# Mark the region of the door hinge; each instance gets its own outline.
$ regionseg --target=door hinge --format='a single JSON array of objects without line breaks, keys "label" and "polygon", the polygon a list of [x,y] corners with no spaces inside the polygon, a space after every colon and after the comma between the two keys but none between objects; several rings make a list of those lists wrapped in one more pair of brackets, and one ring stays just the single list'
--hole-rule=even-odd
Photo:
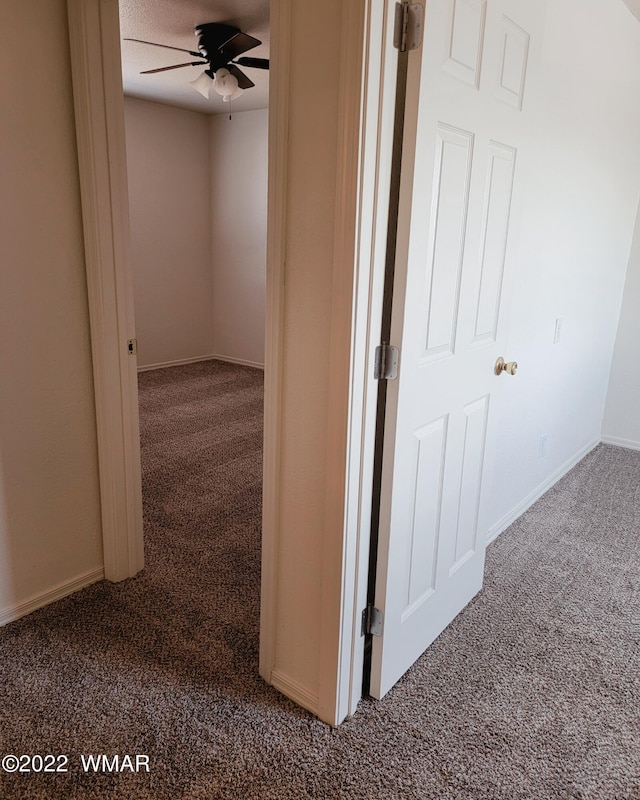
[{"label": "door hinge", "polygon": [[397,2],[395,8],[394,47],[401,52],[418,49],[422,42],[424,11],[423,7],[420,3],[411,4],[404,2]]},{"label": "door hinge", "polygon": [[133,338],[128,340],[127,345],[129,355],[136,355],[137,353],[137,339]]},{"label": "door hinge", "polygon": [[382,632],[383,614],[381,610],[369,604],[362,612],[362,635],[368,635],[381,636]]},{"label": "door hinge", "polygon": [[379,380],[392,380],[396,379],[398,375],[399,351],[397,347],[387,344],[382,344],[377,347],[375,352],[374,375],[374,379]]}]

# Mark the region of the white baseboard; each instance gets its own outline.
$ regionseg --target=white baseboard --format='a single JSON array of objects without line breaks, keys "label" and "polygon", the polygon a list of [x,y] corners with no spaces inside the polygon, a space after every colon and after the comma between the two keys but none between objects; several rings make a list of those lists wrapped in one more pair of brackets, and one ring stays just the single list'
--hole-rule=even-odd
[{"label": "white baseboard", "polygon": [[625,448],[635,450],[640,450],[640,442],[632,440],[617,437],[607,436],[602,436],[602,441],[603,443]]},{"label": "white baseboard", "polygon": [[237,358],[230,356],[220,355],[216,355],[212,357],[217,360],[229,363],[247,366],[264,370],[264,363],[255,362],[247,360]]},{"label": "white baseboard", "polygon": [[168,367],[178,366],[216,359],[216,355],[206,355],[204,356],[194,357],[164,362],[160,362],[141,366],[138,366],[138,372],[142,372],[165,368]]},{"label": "white baseboard", "polygon": [[224,356],[216,354],[202,356],[144,365],[138,367],[138,372],[143,372],[170,367],[185,365],[206,361],[215,360],[247,366],[262,369],[264,369],[264,364],[236,358],[228,356]]},{"label": "white baseboard", "polygon": [[510,511],[506,514],[494,525],[489,530],[487,536],[487,544],[493,541],[525,512],[544,494],[590,452],[600,443],[600,439],[596,438],[583,447],[563,464]]},{"label": "white baseboard", "polygon": [[40,608],[50,604],[94,583],[104,579],[104,569],[100,567],[87,572],[69,581],[59,584],[46,592],[34,595],[19,604],[0,610],[0,626],[18,619]]},{"label": "white baseboard", "polygon": [[308,691],[308,689],[298,682],[279,672],[274,670],[271,674],[271,685],[291,700],[318,716],[319,708],[319,700],[317,696]]}]

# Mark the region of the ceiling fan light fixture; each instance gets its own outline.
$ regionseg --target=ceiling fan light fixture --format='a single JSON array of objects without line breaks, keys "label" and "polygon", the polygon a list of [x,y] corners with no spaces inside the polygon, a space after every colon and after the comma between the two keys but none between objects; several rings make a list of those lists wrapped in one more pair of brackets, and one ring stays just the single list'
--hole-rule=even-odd
[{"label": "ceiling fan light fixture", "polygon": [[230,95],[223,96],[223,102],[229,102],[238,98],[243,94],[245,90],[239,87]]},{"label": "ceiling fan light fixture", "polygon": [[225,101],[235,95],[239,88],[237,78],[225,68],[220,68],[215,72],[214,89]]},{"label": "ceiling fan light fixture", "polygon": [[214,82],[206,72],[202,72],[197,78],[189,82],[205,99],[209,99],[211,88]]}]

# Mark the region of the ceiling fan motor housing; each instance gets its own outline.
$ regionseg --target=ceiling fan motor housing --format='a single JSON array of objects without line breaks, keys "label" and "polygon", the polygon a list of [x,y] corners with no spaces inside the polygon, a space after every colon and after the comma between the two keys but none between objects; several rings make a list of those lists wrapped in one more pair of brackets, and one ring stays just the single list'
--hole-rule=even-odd
[{"label": "ceiling fan motor housing", "polygon": [[198,49],[209,63],[211,67],[210,71],[214,73],[219,69],[227,66],[228,58],[219,52],[219,48],[227,41],[240,32],[237,27],[221,23],[207,23],[195,27],[195,32],[198,44]]}]

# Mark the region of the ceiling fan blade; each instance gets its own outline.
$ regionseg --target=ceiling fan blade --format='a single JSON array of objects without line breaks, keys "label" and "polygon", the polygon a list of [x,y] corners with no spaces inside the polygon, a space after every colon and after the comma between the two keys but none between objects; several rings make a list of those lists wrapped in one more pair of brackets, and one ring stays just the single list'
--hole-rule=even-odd
[{"label": "ceiling fan blade", "polygon": [[269,59],[258,58],[248,57],[239,57],[234,63],[241,66],[253,68],[264,69],[269,69]]},{"label": "ceiling fan blade", "polygon": [[131,41],[150,45],[167,49],[170,49],[182,52],[184,52],[196,57],[202,58],[202,54],[195,51],[191,51],[186,49],[142,40],[131,38],[124,38],[124,41]]},{"label": "ceiling fan blade", "polygon": [[207,66],[208,62],[200,61],[202,62],[189,62],[181,64],[173,65],[165,67],[148,70],[142,72],[139,74],[152,74],[175,69],[184,67],[189,66],[203,66],[201,65]]},{"label": "ceiling fan blade", "polygon": [[233,64],[229,64],[227,68],[228,68],[229,72],[235,76],[238,82],[238,87],[242,89],[246,89],[256,86],[238,67]]},{"label": "ceiling fan blade", "polygon": [[218,48],[219,53],[228,60],[232,60],[243,53],[261,44],[260,40],[241,32],[238,32],[225,42]]}]

